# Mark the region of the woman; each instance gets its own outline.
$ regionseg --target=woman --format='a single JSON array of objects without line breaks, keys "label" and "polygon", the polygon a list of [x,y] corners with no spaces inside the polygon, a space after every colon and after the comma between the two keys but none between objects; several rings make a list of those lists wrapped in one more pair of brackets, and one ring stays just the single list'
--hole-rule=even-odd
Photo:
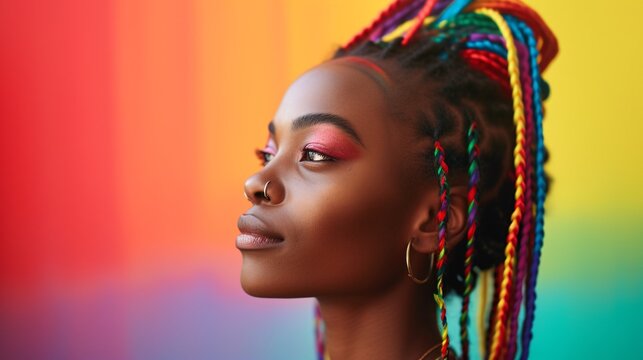
[{"label": "woman", "polygon": [[[495,289],[486,328],[481,334],[483,354],[491,359],[528,358],[534,312],[535,286],[543,234],[543,205],[547,184],[543,168],[545,153],[542,137],[543,100],[549,89],[539,75],[557,53],[556,39],[537,14],[518,1],[396,1],[370,25],[337,52],[334,58],[305,73],[290,86],[268,128],[270,136],[266,146],[256,152],[265,166],[245,182],[245,193],[252,206],[237,222],[241,233],[235,242],[244,257],[240,283],[248,294],[260,297],[317,297],[326,332],[319,330],[318,353],[334,359],[452,359],[444,297],[452,291],[464,297],[460,320],[461,358],[469,358],[469,298],[477,275],[494,278]],[[487,286],[483,280],[483,304]]]}]

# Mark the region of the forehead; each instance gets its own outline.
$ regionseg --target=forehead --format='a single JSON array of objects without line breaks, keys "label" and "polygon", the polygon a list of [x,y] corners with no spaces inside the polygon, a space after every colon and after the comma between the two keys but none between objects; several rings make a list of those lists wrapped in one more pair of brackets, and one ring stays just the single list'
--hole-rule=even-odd
[{"label": "forehead", "polygon": [[390,88],[386,73],[381,72],[364,62],[355,61],[351,59],[338,59],[326,62],[310,70],[297,79],[289,88],[284,96],[273,121],[276,127],[289,123],[294,119],[300,116],[312,113],[328,113],[338,115],[350,121],[352,125],[359,129],[364,127],[375,126],[379,123],[383,124],[390,111]]}]

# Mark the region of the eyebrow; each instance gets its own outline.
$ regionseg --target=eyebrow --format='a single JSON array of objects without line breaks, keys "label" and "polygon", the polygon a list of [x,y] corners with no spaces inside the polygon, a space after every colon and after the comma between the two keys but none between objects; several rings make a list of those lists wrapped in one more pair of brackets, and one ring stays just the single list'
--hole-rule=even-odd
[{"label": "eyebrow", "polygon": [[[291,131],[299,130],[320,124],[329,124],[333,125],[341,130],[363,147],[365,147],[361,139],[349,121],[338,115],[327,113],[309,113],[295,118],[291,125]],[[275,127],[273,122],[271,121],[268,126],[269,132],[274,135],[275,133]]]}]

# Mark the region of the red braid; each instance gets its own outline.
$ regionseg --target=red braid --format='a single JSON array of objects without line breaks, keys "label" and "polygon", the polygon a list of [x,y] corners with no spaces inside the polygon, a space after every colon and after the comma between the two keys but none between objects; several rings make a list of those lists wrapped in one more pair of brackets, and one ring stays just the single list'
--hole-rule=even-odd
[{"label": "red braid", "polygon": [[437,1],[438,0],[427,0],[425,4],[416,17],[416,21],[412,27],[405,35],[402,41],[402,45],[406,45],[420,28],[423,24],[425,19],[431,12]]},{"label": "red braid", "polygon": [[464,49],[460,54],[472,67],[486,74],[490,78],[499,83],[509,95],[511,92],[511,87],[508,78],[507,65],[507,61],[499,55],[485,51],[482,51],[474,49]]},{"label": "red braid", "polygon": [[384,22],[413,2],[412,0],[395,0],[391,5],[381,12],[378,16],[370,25],[366,27],[356,35],[348,42],[343,46],[343,50],[348,50],[357,44],[361,42],[370,36],[374,30]]},{"label": "red braid", "polygon": [[557,39],[549,27],[545,23],[541,16],[532,9],[526,6],[522,2],[518,2],[509,0],[479,0],[472,3],[466,11],[483,8],[491,8],[501,13],[511,15],[525,22],[533,31],[542,44],[542,49],[540,49],[541,60],[539,65],[541,72],[545,69],[557,54],[559,49]]}]

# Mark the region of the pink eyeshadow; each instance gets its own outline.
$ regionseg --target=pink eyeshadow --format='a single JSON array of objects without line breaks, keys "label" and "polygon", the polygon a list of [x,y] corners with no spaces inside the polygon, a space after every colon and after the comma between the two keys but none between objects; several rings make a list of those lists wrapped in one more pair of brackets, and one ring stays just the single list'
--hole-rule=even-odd
[{"label": "pink eyeshadow", "polygon": [[360,153],[358,147],[350,137],[334,126],[330,125],[317,125],[306,141],[306,149],[318,151],[332,157],[342,160],[350,160],[358,157]]},{"label": "pink eyeshadow", "polygon": [[260,150],[264,151],[273,154],[273,155],[276,154],[276,145],[274,140],[272,136],[269,136],[267,140],[266,144],[263,149]]}]

